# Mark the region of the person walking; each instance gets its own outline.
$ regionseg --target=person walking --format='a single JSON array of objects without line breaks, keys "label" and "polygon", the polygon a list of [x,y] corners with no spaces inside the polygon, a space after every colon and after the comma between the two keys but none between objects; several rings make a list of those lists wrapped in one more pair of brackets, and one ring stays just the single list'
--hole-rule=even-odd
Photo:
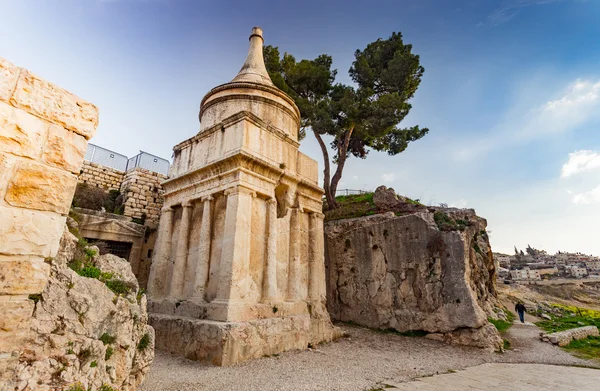
[{"label": "person walking", "polygon": [[515,307],[515,311],[518,313],[521,323],[524,323],[524,314],[526,310],[526,308],[523,303],[524,302],[518,302]]}]

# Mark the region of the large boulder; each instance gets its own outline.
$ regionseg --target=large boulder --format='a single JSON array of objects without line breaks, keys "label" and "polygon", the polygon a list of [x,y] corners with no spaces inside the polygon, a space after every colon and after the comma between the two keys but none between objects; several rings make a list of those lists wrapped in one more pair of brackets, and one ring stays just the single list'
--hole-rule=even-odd
[{"label": "large boulder", "polygon": [[[61,247],[56,259],[49,260],[51,267],[50,278],[42,294],[31,298],[36,301],[31,328],[31,339],[25,348],[17,369],[17,390],[59,390],[77,386],[86,390],[113,389],[122,391],[135,390],[142,381],[154,357],[154,330],[147,323],[146,297],[137,287],[137,282],[127,261],[114,256],[93,257],[93,249],[81,248],[76,237],[65,229],[61,242]],[[77,273],[69,267],[68,263],[77,265],[75,257],[86,256],[83,264],[87,269]]]},{"label": "large boulder", "polygon": [[417,212],[398,216],[390,212],[359,218],[331,221],[325,223],[327,286],[327,307],[333,319],[348,321],[379,329],[393,329],[401,332],[418,330],[433,334],[432,337],[452,343],[478,346],[496,350],[501,348],[502,341],[494,327],[488,323],[488,317],[497,317],[494,312],[496,301],[495,268],[486,231],[486,220],[475,215],[474,210],[447,208],[422,208]]}]

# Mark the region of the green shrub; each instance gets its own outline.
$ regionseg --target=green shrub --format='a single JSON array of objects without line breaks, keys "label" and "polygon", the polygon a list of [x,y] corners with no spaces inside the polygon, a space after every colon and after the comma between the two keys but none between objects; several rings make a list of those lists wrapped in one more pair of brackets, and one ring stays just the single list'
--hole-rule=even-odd
[{"label": "green shrub", "polygon": [[88,247],[84,249],[84,252],[87,258],[92,258],[97,255],[97,253],[96,249]]},{"label": "green shrub", "polygon": [[72,203],[73,206],[87,209],[96,210],[101,210],[104,205],[107,198],[108,194],[105,190],[99,187],[91,186],[87,184],[83,183],[78,183],[77,185]]},{"label": "green shrub", "polygon": [[140,303],[142,298],[145,293],[145,290],[142,288],[140,288],[137,293],[136,296],[136,300],[138,303],[138,304]]},{"label": "green shrub", "polygon": [[436,224],[441,231],[453,231],[458,229],[456,222],[445,213],[441,211],[435,211],[434,214],[434,220]]},{"label": "green shrub", "polygon": [[140,340],[137,347],[138,350],[145,350],[149,346],[151,341],[150,336],[147,332]]},{"label": "green shrub", "polygon": [[494,325],[500,333],[507,331],[512,325],[512,322],[505,321],[501,319],[498,319],[488,318],[488,321]]},{"label": "green shrub", "polygon": [[97,367],[97,365],[98,365],[96,361],[92,361],[90,364],[91,369],[92,368]]},{"label": "green shrub", "polygon": [[98,279],[102,273],[100,269],[94,266],[90,265],[85,265],[80,269],[75,271],[79,274],[84,277]]},{"label": "green shrub", "polygon": [[119,391],[115,389],[106,384],[103,384],[99,390],[100,391]]},{"label": "green shrub", "polygon": [[103,342],[104,345],[106,345],[114,343],[116,341],[116,337],[111,335],[107,333],[103,333],[99,340]]},{"label": "green shrub", "polygon": [[72,385],[66,390],[69,391],[86,391],[82,384],[81,383],[77,383]]},{"label": "green shrub", "polygon": [[116,279],[112,279],[105,282],[106,286],[112,291],[116,294],[122,294],[126,295],[131,291],[130,287],[126,285],[124,281]]},{"label": "green shrub", "polygon": [[113,354],[114,352],[113,348],[110,346],[108,347],[107,348],[105,354],[105,361],[108,361]]}]

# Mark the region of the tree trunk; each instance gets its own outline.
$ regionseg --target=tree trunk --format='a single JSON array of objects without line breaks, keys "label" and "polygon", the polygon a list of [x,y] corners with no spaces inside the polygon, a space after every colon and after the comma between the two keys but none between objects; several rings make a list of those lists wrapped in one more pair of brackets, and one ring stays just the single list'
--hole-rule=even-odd
[{"label": "tree trunk", "polygon": [[[335,196],[337,189],[338,184],[342,176],[342,172],[347,158],[347,153],[350,140],[354,127],[351,127],[344,136],[344,139],[338,149],[338,158],[336,171],[333,176],[329,185],[330,192]],[[336,203],[333,208],[337,207]]]},{"label": "tree trunk", "polygon": [[328,209],[333,209],[337,207],[335,200],[335,193],[331,194],[330,179],[330,167],[329,156],[327,148],[320,134],[316,130],[312,129],[315,136],[321,148],[323,156],[324,166],[323,174],[324,174],[323,182],[323,186],[327,203]]}]

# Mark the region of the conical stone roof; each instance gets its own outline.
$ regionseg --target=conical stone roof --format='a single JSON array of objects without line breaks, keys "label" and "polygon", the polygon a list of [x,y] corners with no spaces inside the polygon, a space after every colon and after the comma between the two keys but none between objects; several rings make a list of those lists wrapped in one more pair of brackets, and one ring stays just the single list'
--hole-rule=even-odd
[{"label": "conical stone roof", "polygon": [[274,85],[269,76],[265,66],[263,54],[263,44],[262,29],[258,27],[254,27],[250,36],[250,44],[247,57],[242,67],[236,76],[231,82],[250,82],[274,86]]}]

